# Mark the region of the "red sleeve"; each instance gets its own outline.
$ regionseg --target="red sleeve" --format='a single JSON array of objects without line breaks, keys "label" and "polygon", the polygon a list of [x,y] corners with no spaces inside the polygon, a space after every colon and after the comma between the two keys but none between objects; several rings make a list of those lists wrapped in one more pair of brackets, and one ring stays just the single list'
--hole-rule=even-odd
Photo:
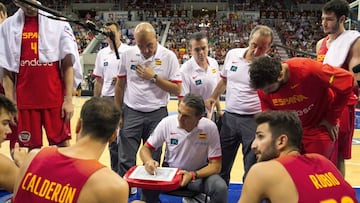
[{"label": "red sleeve", "polygon": [[331,66],[327,64],[322,64],[317,62],[313,66],[312,70],[313,70],[317,78],[325,83],[323,84],[328,86],[334,93],[334,99],[330,106],[330,107],[325,119],[330,123],[334,125],[338,123],[338,119],[340,116],[349,99],[352,94],[354,83],[354,79],[352,74],[348,71],[341,68]]}]

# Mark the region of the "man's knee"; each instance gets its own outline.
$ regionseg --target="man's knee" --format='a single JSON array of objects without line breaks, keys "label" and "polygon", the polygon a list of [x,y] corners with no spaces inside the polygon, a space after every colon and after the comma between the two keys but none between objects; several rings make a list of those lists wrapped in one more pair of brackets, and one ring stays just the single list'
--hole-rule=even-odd
[{"label": "man's knee", "polygon": [[225,181],[221,178],[219,180],[215,182],[214,186],[215,186],[217,192],[221,194],[221,193],[224,194],[228,192],[228,186]]},{"label": "man's knee", "polygon": [[217,193],[221,193],[225,194],[226,193],[227,195],[228,190],[228,186],[226,182],[225,182],[223,178],[218,175],[213,175],[209,177],[211,182],[211,186],[216,192]]}]

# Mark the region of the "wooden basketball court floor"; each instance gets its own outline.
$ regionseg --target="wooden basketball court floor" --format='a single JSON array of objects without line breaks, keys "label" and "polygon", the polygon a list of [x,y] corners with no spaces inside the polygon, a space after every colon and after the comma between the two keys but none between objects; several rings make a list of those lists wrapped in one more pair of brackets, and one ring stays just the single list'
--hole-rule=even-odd
[{"label": "wooden basketball court floor", "polygon": [[[353,186],[360,187],[360,130],[355,130],[354,138],[358,139],[357,144],[353,144],[352,153],[352,159],[346,161],[346,174],[345,179]],[[231,174],[231,183],[241,183],[243,174],[242,153],[239,149]],[[74,115],[71,121],[71,125],[73,137],[71,143],[75,143],[75,126],[76,122],[79,117],[82,104],[91,97],[75,97],[74,95],[73,99],[74,107]],[[108,150],[106,149],[100,158],[100,162],[110,167],[110,163],[109,154]],[[168,107],[169,113],[177,112],[177,100],[170,100]],[[0,152],[6,155],[9,154],[9,145],[7,141],[1,144]],[[48,145],[47,140],[43,139],[44,146]],[[142,164],[138,156],[137,162],[138,165]]]}]

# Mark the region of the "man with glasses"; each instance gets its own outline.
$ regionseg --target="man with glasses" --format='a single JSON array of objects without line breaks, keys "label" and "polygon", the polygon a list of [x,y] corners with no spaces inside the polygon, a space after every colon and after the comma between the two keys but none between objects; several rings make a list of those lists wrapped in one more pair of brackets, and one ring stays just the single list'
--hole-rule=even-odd
[{"label": "man with glasses", "polygon": [[221,79],[210,97],[206,102],[207,108],[211,108],[212,104],[216,102],[221,94],[226,90],[226,106],[224,115],[222,117],[222,126],[220,132],[220,137],[223,157],[221,175],[228,184],[230,180],[230,173],[240,144],[242,144],[243,159],[244,167],[244,179],[249,169],[256,161],[255,155],[251,150],[251,144],[255,135],[256,125],[253,119],[253,115],[261,111],[260,102],[256,91],[250,87],[249,76],[248,74],[249,66],[255,58],[264,55],[270,51],[273,40],[273,32],[268,26],[257,26],[251,31],[249,39],[249,47],[245,48],[237,48],[230,50],[227,54],[224,62],[224,66],[221,72]]}]

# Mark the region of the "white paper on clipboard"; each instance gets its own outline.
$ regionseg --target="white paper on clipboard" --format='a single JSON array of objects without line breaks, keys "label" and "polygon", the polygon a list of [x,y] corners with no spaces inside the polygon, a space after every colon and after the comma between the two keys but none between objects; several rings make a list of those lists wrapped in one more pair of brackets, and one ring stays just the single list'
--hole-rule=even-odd
[{"label": "white paper on clipboard", "polygon": [[135,170],[130,174],[129,178],[134,179],[146,180],[159,181],[172,181],[178,170],[178,168],[164,167],[158,167],[155,175],[150,174],[146,171],[144,166],[137,166]]}]

